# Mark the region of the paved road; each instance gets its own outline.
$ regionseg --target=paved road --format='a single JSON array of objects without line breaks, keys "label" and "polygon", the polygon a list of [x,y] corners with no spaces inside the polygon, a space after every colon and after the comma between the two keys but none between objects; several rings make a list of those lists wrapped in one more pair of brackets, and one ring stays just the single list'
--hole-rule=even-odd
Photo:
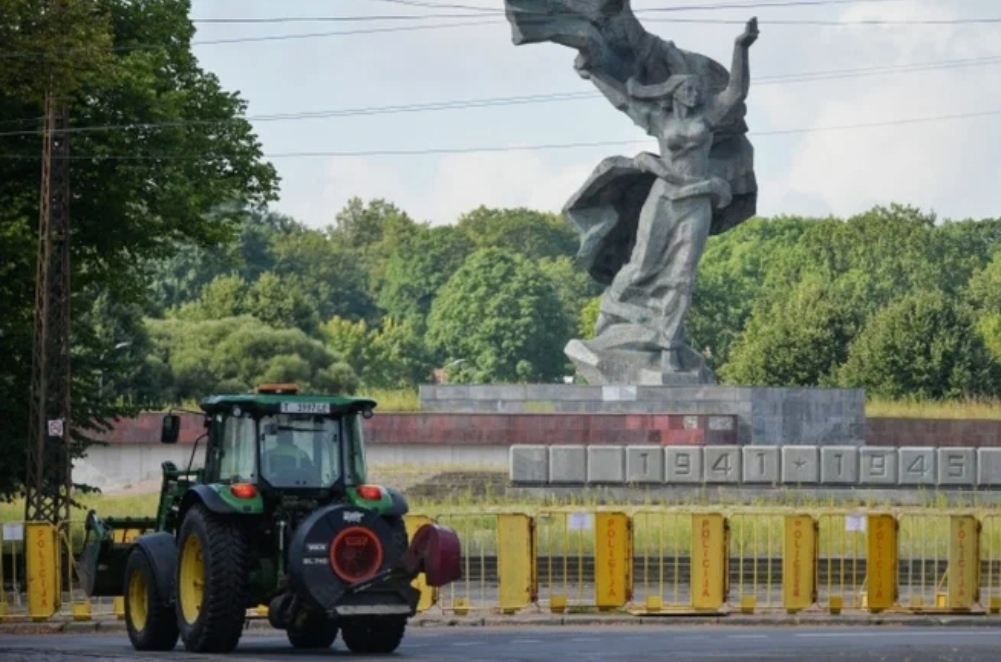
[{"label": "paved road", "polygon": [[[395,655],[367,660],[547,662],[551,660],[602,662],[649,662],[653,660],[685,661],[832,662],[997,662],[1001,648],[1001,628],[978,628],[858,627],[799,628],[648,625],[636,626],[584,627],[461,627],[412,629]],[[221,659],[217,656],[186,655],[180,644],[173,653],[143,654],[133,652],[124,634],[5,635],[0,640],[0,658],[7,662],[117,662],[134,659]],[[248,631],[232,657],[242,661],[350,659],[340,640],[324,654],[303,654],[290,648],[281,633]]]}]

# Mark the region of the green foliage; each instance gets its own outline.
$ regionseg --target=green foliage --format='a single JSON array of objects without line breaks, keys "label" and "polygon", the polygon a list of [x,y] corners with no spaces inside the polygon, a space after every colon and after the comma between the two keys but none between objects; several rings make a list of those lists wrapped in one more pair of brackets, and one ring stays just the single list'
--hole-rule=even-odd
[{"label": "green foliage", "polygon": [[0,4],[0,42],[3,46],[4,63],[0,70],[0,88],[4,95],[38,104],[43,103],[46,94],[51,92],[56,99],[64,100],[104,75],[111,63],[112,34],[107,1],[81,0],[63,0],[55,4],[50,0],[3,0]]},{"label": "green foliage", "polygon": [[973,330],[973,315],[965,305],[940,292],[934,291],[910,295],[890,304],[875,314],[853,343],[841,371],[841,381],[847,385],[866,388],[870,395],[887,398],[924,400],[970,398],[995,392],[999,386],[997,365],[992,363],[980,338]]},{"label": "green foliage", "polygon": [[516,252],[532,260],[576,255],[578,246],[578,238],[574,230],[564,219],[552,214],[546,214],[524,208],[504,209],[491,209],[482,206],[460,217],[458,227],[467,235],[477,248],[498,248]]},{"label": "green foliage", "polygon": [[378,302],[389,318],[412,323],[418,328],[423,328],[432,303],[439,290],[453,273],[460,267],[473,248],[473,244],[463,232],[454,226],[419,226],[402,239],[386,261]]},{"label": "green foliage", "polygon": [[170,379],[166,390],[171,401],[196,400],[215,392],[246,392],[265,382],[295,382],[304,390],[351,394],[356,391],[359,382],[353,369],[335,352],[322,342],[309,337],[299,329],[277,329],[249,315],[212,320],[194,321],[176,319],[147,321],[155,346],[153,353],[162,365],[166,366]]},{"label": "green foliage", "polygon": [[[567,256],[540,258],[538,264],[543,273],[549,278],[563,305],[564,315],[566,319],[575,323],[580,320],[584,309],[592,299],[600,296],[603,288],[589,276],[586,271],[576,266],[572,258]],[[594,327],[592,323],[592,332]]]},{"label": "green foliage", "polygon": [[381,327],[370,329],[364,320],[353,322],[339,318],[333,318],[324,325],[323,332],[329,346],[341,355],[359,377],[361,385],[365,390],[402,389],[428,380],[433,367],[432,358],[413,326],[408,324],[398,325],[389,318],[385,318]]},{"label": "green foliage", "polygon": [[780,217],[775,219],[751,219],[725,234],[710,238],[699,267],[692,305],[687,320],[687,331],[693,347],[708,353],[708,362],[711,367],[717,368],[728,363],[731,345],[740,337],[757,302],[766,297],[768,291],[765,285],[766,277],[783,256],[792,249],[814,221],[798,218]]},{"label": "green foliage", "polygon": [[784,298],[777,300],[769,306],[756,309],[748,322],[746,330],[732,347],[729,360],[720,371],[720,377],[730,383],[784,386],[805,386],[830,385],[834,383],[833,374],[845,359],[849,344],[860,323],[858,308],[852,300],[822,278],[811,278],[801,282]]},{"label": "green foliage", "polygon": [[[170,259],[182,243],[207,249],[230,242],[246,211],[275,198],[277,179],[273,168],[261,160],[261,148],[243,115],[246,104],[236,95],[222,89],[216,77],[200,68],[189,46],[194,29],[188,17],[189,3],[184,0],[150,0],[140,3],[111,0],[63,2],[75,19],[51,23],[34,0],[7,0],[0,4],[0,39],[7,57],[0,73],[0,121],[25,133],[4,138],[4,152],[15,157],[0,161],[0,256],[0,349],[5,361],[0,390],[5,431],[0,440],[0,496],[17,492],[23,482],[28,416],[41,136],[33,119],[43,114],[41,83],[51,84],[69,106],[72,126],[92,126],[176,122],[175,126],[154,129],[80,132],[71,134],[72,240],[72,345],[74,456],[84,452],[90,433],[162,396],[158,391],[163,366],[144,357],[140,310],[147,308],[151,259]],[[133,341],[132,351],[108,353],[115,343]]]},{"label": "green foliage", "polygon": [[427,340],[431,348],[439,352],[445,362],[461,361],[452,373],[456,382],[552,382],[564,374],[566,361],[562,349],[569,338],[569,325],[559,298],[550,281],[535,264],[518,253],[496,248],[475,251],[442,288],[432,307],[428,322]]}]

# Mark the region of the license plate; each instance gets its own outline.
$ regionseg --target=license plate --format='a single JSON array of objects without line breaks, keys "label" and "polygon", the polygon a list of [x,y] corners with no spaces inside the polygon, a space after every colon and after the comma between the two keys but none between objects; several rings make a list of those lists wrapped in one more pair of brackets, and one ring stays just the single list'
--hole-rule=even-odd
[{"label": "license plate", "polygon": [[295,414],[330,414],[330,403],[293,402],[281,402],[281,412]]}]

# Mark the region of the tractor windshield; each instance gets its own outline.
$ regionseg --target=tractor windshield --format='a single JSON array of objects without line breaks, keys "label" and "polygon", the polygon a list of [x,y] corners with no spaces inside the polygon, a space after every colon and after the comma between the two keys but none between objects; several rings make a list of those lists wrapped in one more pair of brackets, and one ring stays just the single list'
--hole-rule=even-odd
[{"label": "tractor windshield", "polygon": [[273,486],[280,488],[325,488],[331,486],[342,474],[341,458],[342,428],[341,421],[322,416],[303,414],[281,414],[262,417],[259,422],[261,461],[261,476]]}]

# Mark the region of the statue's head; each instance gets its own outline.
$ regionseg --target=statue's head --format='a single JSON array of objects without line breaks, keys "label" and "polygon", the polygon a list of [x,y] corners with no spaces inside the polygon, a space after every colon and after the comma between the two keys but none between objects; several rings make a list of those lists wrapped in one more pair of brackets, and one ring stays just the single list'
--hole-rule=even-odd
[{"label": "statue's head", "polygon": [[697,107],[701,101],[701,95],[697,77],[690,75],[677,75],[669,78],[667,83],[675,83],[671,92],[671,98],[673,102],[690,108]]}]

